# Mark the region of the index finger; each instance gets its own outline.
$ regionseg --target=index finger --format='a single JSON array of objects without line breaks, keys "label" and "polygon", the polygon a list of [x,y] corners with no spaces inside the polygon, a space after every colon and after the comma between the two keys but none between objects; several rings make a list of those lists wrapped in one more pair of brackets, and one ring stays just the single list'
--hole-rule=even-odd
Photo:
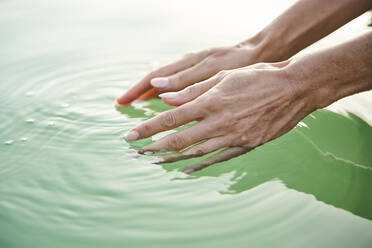
[{"label": "index finger", "polygon": [[129,90],[120,97],[115,100],[118,105],[123,105],[128,104],[139,97],[146,92],[152,89],[152,85],[150,83],[151,79],[158,77],[162,77],[171,75],[186,69],[196,64],[199,60],[205,56],[205,52],[200,54],[196,54],[193,56],[187,56],[177,61],[161,67],[152,72],[148,74],[140,81],[136,84],[132,86]]},{"label": "index finger", "polygon": [[126,136],[126,140],[130,141],[149,137],[157,133],[175,128],[201,118],[202,117],[201,113],[192,101],[188,103],[174,109],[169,110],[160,114],[157,116],[142,123],[136,127],[131,130]]}]

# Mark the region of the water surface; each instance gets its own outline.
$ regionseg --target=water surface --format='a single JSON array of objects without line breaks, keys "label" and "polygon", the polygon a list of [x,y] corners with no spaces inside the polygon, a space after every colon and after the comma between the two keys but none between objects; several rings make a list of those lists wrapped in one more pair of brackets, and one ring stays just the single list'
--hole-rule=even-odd
[{"label": "water surface", "polygon": [[[153,67],[176,58],[189,50],[197,50],[214,45],[231,44],[259,30],[293,1],[263,1],[255,3],[254,8],[243,1],[216,3],[212,1],[119,1],[0,1],[0,199],[0,247],[263,247],[372,247],[372,132],[371,93],[366,93],[348,98],[309,116],[288,134],[245,155],[213,166],[189,176],[180,172],[182,168],[198,159],[154,166],[151,156],[130,156],[131,147],[122,136],[133,126],[169,108],[158,99],[136,103],[130,107],[115,109],[113,103],[115,98]],[[363,16],[306,51],[316,49],[340,42],[367,29],[368,16]],[[140,145],[152,140],[148,139],[132,145]],[[159,134],[152,138],[157,139],[165,134]]]}]

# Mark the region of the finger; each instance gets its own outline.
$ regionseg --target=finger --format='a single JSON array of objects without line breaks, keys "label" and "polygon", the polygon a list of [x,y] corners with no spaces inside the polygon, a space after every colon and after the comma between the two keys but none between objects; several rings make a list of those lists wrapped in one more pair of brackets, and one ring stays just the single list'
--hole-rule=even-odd
[{"label": "finger", "polygon": [[193,100],[204,93],[210,89],[220,81],[218,79],[215,75],[214,77],[187,87],[187,88],[184,89],[178,92],[171,92],[163,93],[159,95],[165,103],[170,105],[177,106],[184,104]]},{"label": "finger", "polygon": [[211,134],[211,128],[209,123],[200,122],[185,129],[168,135],[153,143],[146,146],[141,149],[144,151],[158,151],[162,150],[171,151],[178,151],[183,149],[202,140],[209,138]]},{"label": "finger", "polygon": [[157,92],[158,91],[154,88],[151,88],[151,89],[147,91],[138,97],[138,99],[148,99],[148,98],[156,96]]},{"label": "finger", "polygon": [[229,145],[229,141],[227,137],[223,136],[219,136],[207,140],[190,148],[183,152],[184,155],[203,155],[217,150],[228,146]]},{"label": "finger", "polygon": [[133,86],[125,93],[120,97],[116,99],[116,103],[120,105],[124,105],[129,103],[136,99],[141,95],[152,88],[150,81],[152,78],[162,77],[174,74],[178,72],[194,65],[207,56],[207,52],[202,52],[191,56],[187,56],[177,61],[164,66],[148,74],[139,82]]},{"label": "finger", "polygon": [[145,138],[153,135],[160,132],[172,129],[190,122],[202,118],[199,110],[194,105],[191,101],[190,103],[186,104],[174,109],[169,110],[160,114],[157,116],[142,123],[136,127],[131,130],[126,136],[126,140],[130,141]]},{"label": "finger", "polygon": [[191,158],[199,156],[200,155],[186,155],[180,152],[176,152],[178,151],[171,153],[159,156],[159,161],[156,162],[156,164],[169,163],[174,162]]},{"label": "finger", "polygon": [[203,61],[194,66],[188,68],[168,77],[155,78],[151,81],[151,85],[156,88],[160,92],[173,91],[177,91],[197,82],[204,80],[216,74],[219,70],[216,65],[212,65],[213,61],[207,60],[203,60]]},{"label": "finger", "polygon": [[200,170],[216,163],[222,162],[241,155],[246,153],[252,149],[250,149],[242,147],[230,147],[223,150],[218,153],[211,156],[197,163],[190,166],[183,168],[183,172],[187,174],[191,174],[193,172]]}]

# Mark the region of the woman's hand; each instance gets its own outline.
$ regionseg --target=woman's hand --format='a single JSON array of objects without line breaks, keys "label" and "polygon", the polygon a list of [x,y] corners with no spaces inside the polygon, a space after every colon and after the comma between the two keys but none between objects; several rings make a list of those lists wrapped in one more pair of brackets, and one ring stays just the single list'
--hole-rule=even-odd
[{"label": "woman's hand", "polygon": [[346,96],[372,89],[372,48],[371,44],[372,30],[357,38],[331,48],[278,63],[252,65],[244,68],[221,72],[209,79],[188,87],[178,92],[165,93],[161,95],[165,102],[181,105],[144,122],[133,129],[126,136],[126,140],[134,140],[148,137],[162,131],[169,130],[193,121],[197,123],[180,131],[170,134],[159,140],[144,147],[144,151],[174,150],[178,151],[184,149],[182,156],[193,156],[205,154],[224,147],[235,147],[224,151],[214,159],[191,168],[191,171],[205,167],[215,162],[222,161],[227,158],[241,154],[282,135],[290,130],[302,119],[307,115],[318,108],[322,108]]},{"label": "woman's hand", "polygon": [[185,129],[168,135],[157,141],[144,147],[143,151],[174,150],[178,151],[193,146],[182,153],[186,155],[202,155],[224,147],[240,146],[250,150],[289,131],[302,119],[314,110],[311,96],[304,94],[305,90],[296,86],[289,76],[286,70],[287,62],[270,64],[258,64],[244,68],[221,72],[207,80],[188,87],[176,93],[166,93],[161,96],[166,102],[183,106],[165,112],[135,127],[127,136],[127,141],[149,137],[159,132],[171,129],[196,120],[196,124]]},{"label": "woman's hand", "polygon": [[[132,87],[123,95],[116,100],[116,105],[126,105],[138,98],[146,98],[163,92],[178,91],[188,86],[206,79],[212,76],[221,70],[234,69],[260,62],[270,62],[281,61],[289,58],[304,48],[325,36],[344,24],[358,16],[371,8],[371,1],[367,0],[357,0],[335,1],[314,0],[312,1],[298,1],[296,3],[257,34],[245,41],[235,46],[215,48],[210,49],[196,53],[192,53],[185,56],[181,59],[168,65],[162,67],[148,74],[139,82]],[[302,13],[308,13],[306,16]],[[320,9],[324,11],[317,11]]]},{"label": "woman's hand", "polygon": [[[164,92],[177,91],[181,90],[188,86],[206,79],[214,75],[218,72],[225,69],[232,69],[246,66],[260,61],[264,58],[257,45],[259,38],[254,37],[251,39],[238,45],[225,47],[214,48],[195,53],[191,53],[186,55],[178,61],[171,63],[149,73],[139,82],[132,87],[123,95],[116,100],[117,105],[124,105],[129,103],[138,98],[144,98]],[[264,55],[268,54],[266,51]]]}]

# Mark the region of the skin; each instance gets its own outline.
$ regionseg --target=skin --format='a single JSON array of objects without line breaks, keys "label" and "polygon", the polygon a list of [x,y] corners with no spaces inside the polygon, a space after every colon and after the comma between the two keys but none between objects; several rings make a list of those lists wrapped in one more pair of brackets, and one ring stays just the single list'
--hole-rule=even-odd
[{"label": "skin", "polygon": [[[366,11],[372,8],[372,1],[368,0],[313,0],[309,1],[303,0],[296,3],[257,34],[240,43],[231,46],[211,48],[198,52],[189,53],[177,61],[161,67],[149,73],[120,97],[116,99],[116,105],[118,106],[130,104],[134,100],[139,98],[142,99],[157,95],[159,93],[174,91],[178,91],[188,86],[209,78],[222,70],[239,68],[260,62],[275,62],[282,61],[289,58],[306,47],[325,36]],[[160,78],[168,80],[168,86],[162,87],[154,86],[150,83],[155,81]]]},{"label": "skin", "polygon": [[[372,7],[372,1],[360,0],[333,0],[329,1],[313,0],[298,2],[275,20],[267,27],[255,36],[235,46],[209,49],[201,52],[188,54],[180,60],[152,72],[117,99],[117,104],[124,105],[139,97],[145,97],[164,92],[169,92],[159,95],[165,103],[179,107],[161,114],[132,129],[126,137],[128,141],[149,137],[157,133],[171,129],[196,120],[197,124],[167,136],[143,148],[139,152],[168,150],[181,152],[163,156],[163,163],[202,155],[222,148],[226,148],[219,153],[195,165],[185,168],[184,172],[189,173],[245,153],[261,145],[286,133],[308,114],[317,109],[324,107],[345,96],[371,89],[371,32],[347,43],[316,53],[291,59],[287,59],[302,49],[328,34],[365,11]],[[262,63],[246,66],[261,61],[279,61],[284,59],[288,60],[276,63]],[[151,85],[158,86],[155,90]]]},{"label": "skin", "polygon": [[[315,53],[295,58],[280,63],[262,63],[238,69],[223,71],[209,79],[188,87],[181,91],[163,96],[164,100],[177,102],[180,106],[174,109],[164,112],[153,118],[142,123],[130,131],[137,133],[137,139],[149,137],[159,132],[166,131],[196,120],[196,124],[177,132],[170,134],[155,142],[144,147],[142,151],[157,151],[164,150],[179,151],[185,149],[181,155],[196,156],[206,154],[225,147],[240,147],[236,154],[219,155],[219,161],[241,154],[280,136],[291,130],[294,126],[306,116],[315,110],[326,106],[346,96],[367,90],[372,89],[372,30],[358,38],[337,46]],[[190,172],[206,166],[198,164],[199,167],[186,168],[185,172]]]}]

